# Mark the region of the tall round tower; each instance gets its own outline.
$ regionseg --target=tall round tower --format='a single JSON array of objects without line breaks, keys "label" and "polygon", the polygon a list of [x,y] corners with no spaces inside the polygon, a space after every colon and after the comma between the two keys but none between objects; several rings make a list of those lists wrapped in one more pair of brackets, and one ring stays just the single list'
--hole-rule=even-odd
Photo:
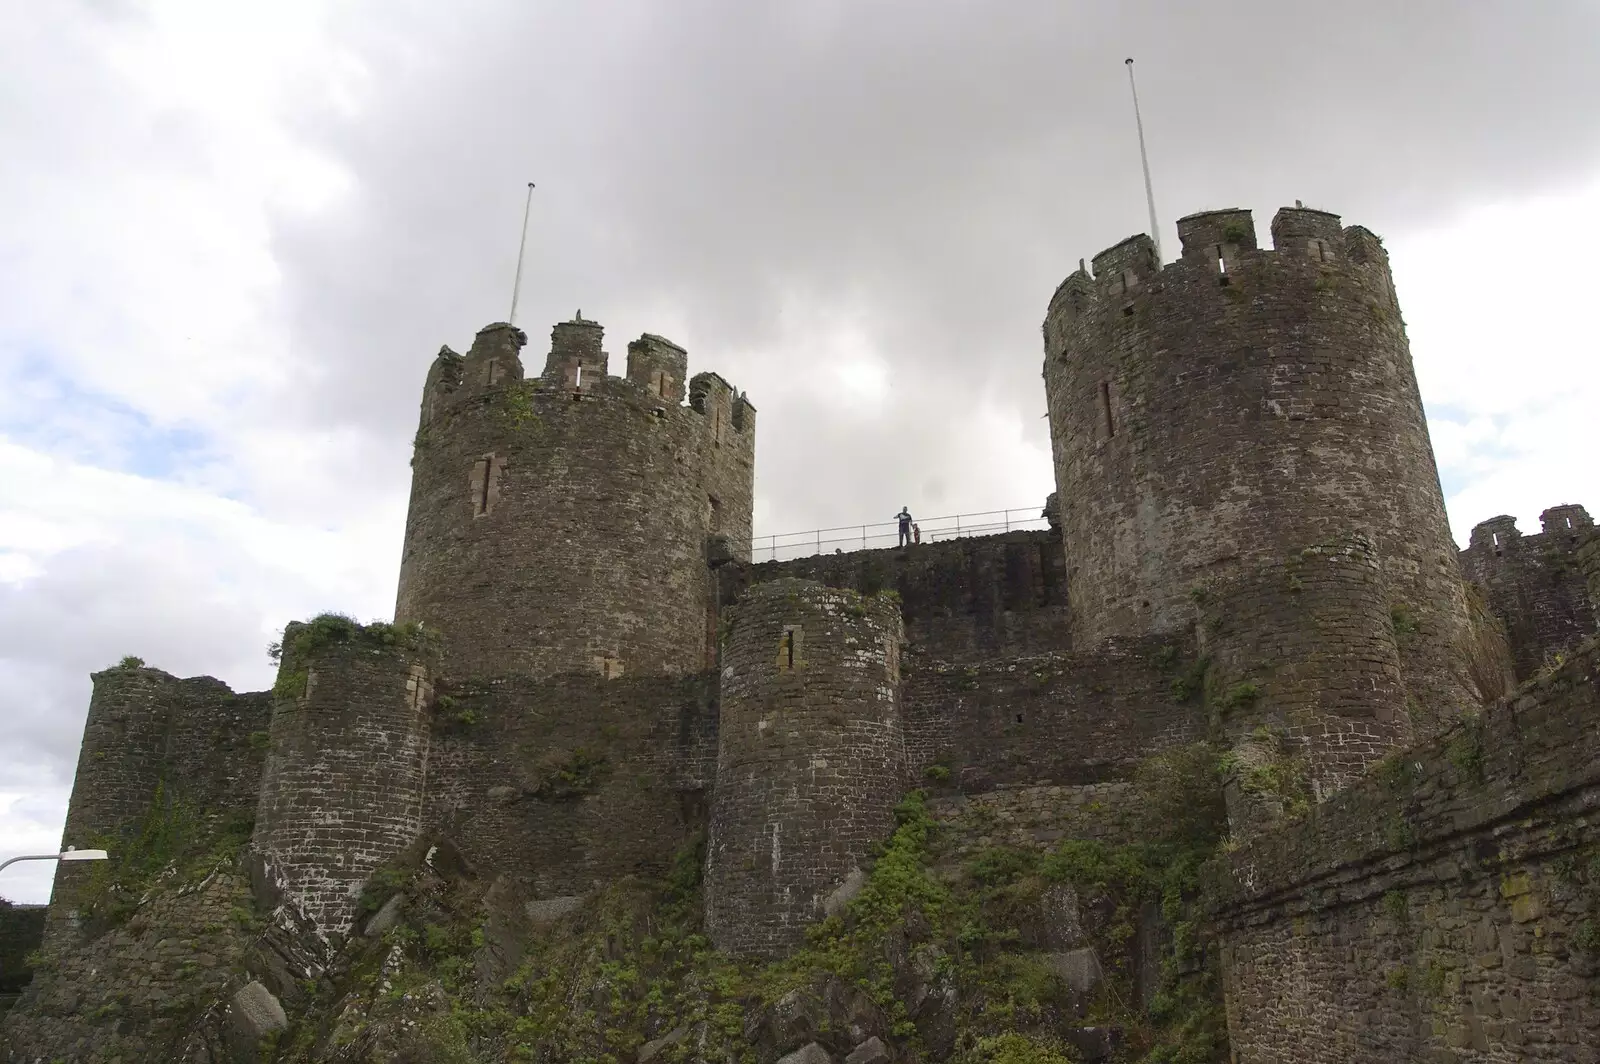
[{"label": "tall round tower", "polygon": [[543,374],[525,380],[520,355],[526,334],[504,322],[484,328],[465,357],[444,348],[428,374],[413,462],[413,484],[400,573],[396,621],[420,621],[443,634],[446,672],[453,676],[519,673],[542,675],[590,669],[603,675],[687,673],[714,665],[713,584],[707,562],[707,536],[726,534],[736,555],[748,557],[753,493],[754,406],[718,376],[705,373],[687,381],[684,349],[649,333],[630,344],[626,378],[609,377],[600,324],[579,317],[556,326]]},{"label": "tall round tower", "polygon": [[[1052,297],[1044,326],[1046,383],[1074,633],[1083,642],[1183,626],[1196,620],[1196,601],[1229,587],[1284,585],[1302,554],[1359,540],[1378,566],[1377,582],[1361,577],[1362,595],[1380,594],[1413,717],[1424,729],[1475,704],[1463,670],[1467,610],[1424,414],[1385,252],[1376,236],[1329,213],[1296,207],[1280,210],[1272,222],[1273,250],[1258,249],[1251,214],[1234,208],[1180,219],[1182,257],[1162,267],[1147,236],[1133,237],[1095,256],[1093,277],[1080,265]],[[1233,625],[1305,627],[1289,599],[1252,617],[1246,604]],[[1323,652],[1342,653],[1340,628],[1326,630]],[[1290,664],[1263,660],[1258,671]]]},{"label": "tall round tower", "polygon": [[890,835],[905,776],[905,750],[897,692],[903,628],[898,607],[884,600],[801,580],[781,580],[751,586],[733,614],[723,660],[717,776],[706,870],[707,933],[718,948],[741,954],[776,956],[802,943],[805,927],[824,914],[826,899],[866,862],[873,848]]}]

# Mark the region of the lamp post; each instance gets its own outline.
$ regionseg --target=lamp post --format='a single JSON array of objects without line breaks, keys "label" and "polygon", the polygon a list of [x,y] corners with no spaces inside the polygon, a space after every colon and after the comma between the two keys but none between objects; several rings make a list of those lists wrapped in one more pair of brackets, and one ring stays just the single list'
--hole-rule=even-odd
[{"label": "lamp post", "polygon": [[108,859],[108,852],[102,849],[79,850],[70,847],[58,854],[32,855],[24,855],[10,858],[0,863],[0,871],[14,863],[30,860],[73,861],[95,861]]}]

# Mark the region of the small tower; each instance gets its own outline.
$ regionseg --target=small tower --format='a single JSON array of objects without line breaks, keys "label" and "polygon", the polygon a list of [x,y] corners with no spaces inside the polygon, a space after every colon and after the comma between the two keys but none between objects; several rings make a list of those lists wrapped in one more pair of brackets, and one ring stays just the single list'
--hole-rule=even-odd
[{"label": "small tower", "polygon": [[630,344],[628,376],[610,377],[601,326],[580,314],[553,328],[549,354],[539,377],[525,378],[520,353],[527,336],[503,322],[482,329],[465,358],[443,349],[428,374],[413,464],[413,480],[397,600],[396,621],[420,621],[443,636],[445,673],[455,677],[588,671],[603,675],[678,675],[712,668],[715,596],[708,556],[708,538],[725,535],[735,557],[748,557],[753,496],[754,406],[713,373],[685,382],[687,358],[681,346],[649,333]]},{"label": "small tower", "polygon": [[706,902],[708,936],[719,949],[745,955],[777,956],[801,944],[806,926],[823,917],[828,897],[866,865],[874,848],[891,833],[905,774],[905,752],[898,693],[902,622],[898,608],[885,600],[800,580],[780,580],[752,586],[734,612],[724,659],[717,776],[707,857]]},{"label": "small tower", "polygon": [[[1475,703],[1465,674],[1466,604],[1418,389],[1385,254],[1375,235],[1325,212],[1296,207],[1280,210],[1272,222],[1273,249],[1259,248],[1250,212],[1232,207],[1180,219],[1181,258],[1161,268],[1147,236],[1135,236],[1094,257],[1092,277],[1080,268],[1057,289],[1044,320],[1045,378],[1058,492],[1071,503],[1061,516],[1075,644],[1083,646],[1111,637],[1187,628],[1223,603],[1208,633],[1214,660],[1229,660],[1236,674],[1221,680],[1260,694],[1251,720],[1273,719],[1302,740],[1330,788],[1409,733],[1408,722],[1386,720],[1408,699],[1418,728],[1429,729]],[[1322,676],[1326,690],[1368,691],[1364,709],[1342,694],[1304,701],[1289,646],[1313,647],[1323,665],[1379,669],[1370,678]],[[1399,689],[1383,663],[1398,659]],[[1392,647],[1365,647],[1369,636]]]}]

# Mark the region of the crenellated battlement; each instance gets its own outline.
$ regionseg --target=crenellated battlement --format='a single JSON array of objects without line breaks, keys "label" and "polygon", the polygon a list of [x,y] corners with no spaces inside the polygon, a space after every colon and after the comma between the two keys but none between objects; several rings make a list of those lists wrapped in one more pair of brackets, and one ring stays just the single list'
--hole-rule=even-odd
[{"label": "crenellated battlement", "polygon": [[1092,283],[1081,268],[1057,287],[1044,320],[1044,372],[1059,493],[1073,503],[1062,516],[1075,644],[1183,627],[1193,619],[1192,588],[1223,577],[1274,585],[1285,554],[1357,532],[1369,537],[1392,599],[1418,618],[1423,633],[1401,648],[1401,672],[1425,722],[1441,720],[1471,699],[1454,657],[1466,627],[1466,606],[1405,333],[1382,247],[1368,229],[1344,228],[1338,215],[1297,205],[1278,210],[1270,226],[1274,247],[1260,248],[1250,210],[1235,207],[1187,215],[1178,222],[1181,256],[1161,265],[1147,235],[1132,236],[1094,256]]},{"label": "crenellated battlement", "polygon": [[425,622],[443,631],[450,675],[592,671],[610,677],[637,672],[679,674],[705,668],[711,653],[707,612],[712,608],[709,538],[725,535],[740,556],[748,552],[753,504],[755,406],[722,377],[705,371],[686,381],[688,356],[682,345],[648,332],[630,344],[626,376],[609,376],[603,327],[580,314],[555,326],[543,374],[525,379],[519,353],[526,334],[502,323],[482,329],[466,357],[442,352],[431,371],[413,461],[413,487],[397,602],[397,620]]}]

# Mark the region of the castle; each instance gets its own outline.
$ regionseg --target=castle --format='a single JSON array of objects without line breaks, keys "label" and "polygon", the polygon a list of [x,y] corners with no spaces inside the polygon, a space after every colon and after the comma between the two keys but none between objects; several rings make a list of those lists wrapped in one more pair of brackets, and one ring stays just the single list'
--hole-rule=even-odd
[{"label": "castle", "polygon": [[[1210,737],[1248,768],[1286,745],[1306,766],[1313,803],[1339,809],[1392,751],[1447,741],[1461,721],[1551,664],[1584,657],[1600,608],[1600,543],[1582,506],[1548,509],[1541,535],[1521,536],[1509,517],[1479,524],[1465,552],[1454,546],[1387,257],[1373,233],[1300,205],[1278,211],[1263,249],[1248,210],[1209,211],[1179,220],[1180,258],[1162,264],[1148,235],[1122,241],[1066,277],[1047,304],[1043,373],[1056,479],[1050,529],[759,564],[750,555],[756,407],[714,372],[689,377],[685,349],[650,333],[629,344],[625,374],[611,376],[601,325],[581,317],[555,325],[542,371],[525,372],[523,331],[503,322],[482,329],[465,355],[442,348],[424,382],[394,626],[289,625],[274,691],[237,695],[218,682],[123,666],[97,673],[63,844],[124,833],[163,785],[211,809],[253,812],[252,851],[280,897],[323,935],[352,934],[361,889],[375,871],[426,832],[446,833],[470,863],[516,879],[533,897],[558,907],[627,872],[663,868],[688,836],[706,830],[705,925],[714,945],[735,955],[782,956],[847,895],[890,830],[899,796],[937,776],[951,795],[986,795],[1035,810],[1023,833],[1112,832],[1091,810],[1123,793],[1131,766],[1161,750]],[[1282,970],[1271,967],[1319,845],[1274,832],[1282,802],[1232,780],[1226,790],[1228,818],[1246,853],[1216,917],[1228,931],[1229,1026],[1238,1060],[1355,1060],[1314,1050],[1316,1004],[1283,1019]],[[60,870],[50,933],[69,936],[77,869]],[[1208,662],[1209,709],[1173,670],[1188,661]],[[1574,759],[1595,744],[1577,727],[1548,733]],[[1589,793],[1590,777],[1576,771],[1561,794]],[[1497,621],[1509,650],[1481,651]],[[1301,929],[1300,963],[1324,941]]]}]

